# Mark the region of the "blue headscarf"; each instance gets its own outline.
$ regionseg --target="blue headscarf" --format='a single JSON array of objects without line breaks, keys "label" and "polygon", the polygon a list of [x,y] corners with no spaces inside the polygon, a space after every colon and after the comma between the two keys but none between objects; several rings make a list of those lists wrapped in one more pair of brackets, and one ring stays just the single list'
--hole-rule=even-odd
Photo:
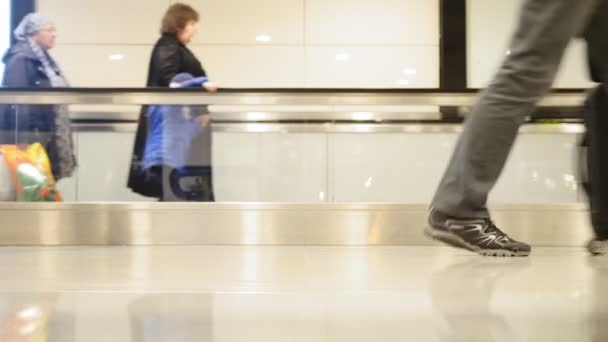
[{"label": "blue headscarf", "polygon": [[15,38],[20,41],[26,40],[37,32],[45,28],[53,23],[50,19],[40,14],[36,13],[31,13],[26,15],[18,26],[14,31]]},{"label": "blue headscarf", "polygon": [[[44,16],[36,13],[31,13],[25,16],[14,32],[15,38],[19,41],[30,46],[37,59],[42,63],[43,70],[49,79],[52,87],[67,87],[68,83],[58,65],[47,52],[42,49],[33,37],[38,32],[53,24],[51,20]],[[74,149],[73,145],[69,114],[66,106],[56,106],[55,120],[56,128],[53,138],[53,143],[55,147],[53,162],[54,175],[56,180],[71,176],[76,166],[76,161],[73,153]]]}]

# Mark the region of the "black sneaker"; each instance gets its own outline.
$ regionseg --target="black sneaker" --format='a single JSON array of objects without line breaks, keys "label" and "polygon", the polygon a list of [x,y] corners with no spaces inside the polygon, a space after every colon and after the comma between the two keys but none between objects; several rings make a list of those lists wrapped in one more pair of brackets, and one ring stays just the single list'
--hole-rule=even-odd
[{"label": "black sneaker", "polygon": [[595,239],[591,240],[587,246],[589,252],[593,255],[598,256],[608,254],[608,240],[595,238]]},{"label": "black sneaker", "polygon": [[484,256],[511,257],[524,257],[529,255],[531,251],[530,245],[513,240],[503,232],[489,219],[470,219],[454,218],[439,212],[434,209],[430,209],[428,220],[429,226],[425,232],[431,238],[445,243],[455,247],[466,249],[477,253]]}]

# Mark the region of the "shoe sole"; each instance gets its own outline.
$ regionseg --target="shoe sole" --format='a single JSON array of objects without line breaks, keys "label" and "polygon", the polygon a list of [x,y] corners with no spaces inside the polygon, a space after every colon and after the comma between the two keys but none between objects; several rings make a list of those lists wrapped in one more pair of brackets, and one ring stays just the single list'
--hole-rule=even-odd
[{"label": "shoe sole", "polygon": [[607,254],[608,252],[608,246],[607,246],[603,243],[595,242],[591,242],[588,246],[589,253],[594,256],[603,256]]},{"label": "shoe sole", "polygon": [[428,226],[425,230],[425,234],[432,239],[450,245],[450,246],[467,250],[474,252],[483,256],[492,257],[527,257],[531,253],[528,251],[520,251],[516,252],[502,249],[501,250],[485,249],[470,244],[460,237],[454,234],[447,232],[439,231]]}]

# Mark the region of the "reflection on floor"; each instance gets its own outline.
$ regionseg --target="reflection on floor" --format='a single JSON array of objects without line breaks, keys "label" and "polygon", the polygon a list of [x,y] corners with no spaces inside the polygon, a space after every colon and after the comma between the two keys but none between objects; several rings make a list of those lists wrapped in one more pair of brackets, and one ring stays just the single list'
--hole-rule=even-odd
[{"label": "reflection on floor", "polygon": [[174,341],[252,342],[259,341],[355,342],[362,341],[553,341],[608,341],[608,258],[591,258],[581,249],[536,249],[532,257],[525,259],[490,259],[440,247],[190,247],[48,248],[0,248],[0,341],[139,341],[145,342]]}]

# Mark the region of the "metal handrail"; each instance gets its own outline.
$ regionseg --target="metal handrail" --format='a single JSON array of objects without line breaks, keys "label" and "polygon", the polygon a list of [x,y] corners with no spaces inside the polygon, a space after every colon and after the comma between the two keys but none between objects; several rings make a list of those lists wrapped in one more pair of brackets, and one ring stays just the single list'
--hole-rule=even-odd
[{"label": "metal handrail", "polygon": [[[89,89],[67,88],[69,89],[32,90],[0,89],[0,104],[15,104],[19,105],[34,104],[124,105],[234,105],[253,106],[257,105],[270,106],[320,106],[434,106],[465,107],[473,105],[477,97],[477,93],[449,93],[432,90],[426,91],[366,90],[351,89],[347,90],[304,90],[300,89],[270,90],[242,90],[232,89],[222,90],[217,93],[206,93],[199,90],[143,89]],[[538,105],[548,107],[579,107],[583,101],[585,94],[581,91],[549,93]]]}]

